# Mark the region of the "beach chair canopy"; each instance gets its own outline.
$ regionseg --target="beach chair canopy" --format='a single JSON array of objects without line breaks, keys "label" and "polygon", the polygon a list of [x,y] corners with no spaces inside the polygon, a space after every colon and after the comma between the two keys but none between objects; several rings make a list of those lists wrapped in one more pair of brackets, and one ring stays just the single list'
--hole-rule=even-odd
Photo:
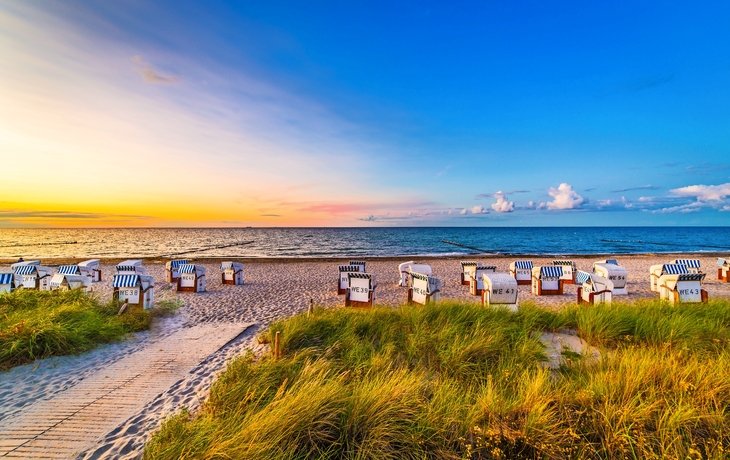
[{"label": "beach chair canopy", "polygon": [[717,263],[717,265],[718,267],[722,267],[730,265],[730,260],[722,258],[718,258]]},{"label": "beach chair canopy", "polygon": [[684,265],[672,264],[664,264],[662,267],[662,274],[668,274],[673,275],[684,274],[688,273],[688,266]]},{"label": "beach chair canopy", "polygon": [[520,269],[532,269],[533,267],[533,262],[528,260],[521,260],[519,261],[515,261],[514,264],[515,268]]},{"label": "beach chair canopy", "polygon": [[487,279],[491,281],[492,285],[505,285],[517,287],[517,283],[515,279],[510,274],[506,273],[483,273],[482,276],[484,282],[487,282]]},{"label": "beach chair canopy", "polygon": [[15,268],[20,266],[35,265],[40,265],[41,261],[39,260],[36,260],[32,261],[28,261],[18,262],[11,264],[11,269],[15,269]]},{"label": "beach chair canopy", "polygon": [[78,266],[83,267],[85,267],[91,269],[97,269],[100,263],[100,259],[91,259],[78,263]]},{"label": "beach chair canopy", "polygon": [[424,274],[412,272],[410,274],[413,280],[418,280],[426,282],[428,285],[427,294],[431,295],[441,290],[441,282],[438,278],[432,277]]},{"label": "beach chair canopy", "polygon": [[182,260],[172,260],[168,262],[170,270],[171,269],[178,269],[180,265],[188,264],[188,260],[184,259],[180,259]]},{"label": "beach chair canopy", "polygon": [[221,263],[220,270],[224,271],[227,270],[242,270],[244,265],[238,262],[229,261],[225,261]]},{"label": "beach chair canopy", "polygon": [[541,278],[560,277],[563,273],[562,266],[541,266],[539,271],[539,275]]},{"label": "beach chair canopy", "polygon": [[469,267],[474,267],[478,265],[479,264],[475,261],[463,261],[461,262],[460,263],[462,268],[462,272],[465,272],[466,268]]},{"label": "beach chair canopy", "polygon": [[706,275],[707,274],[705,274],[684,273],[686,274],[680,274],[678,278],[678,281],[696,281],[703,282]]},{"label": "beach chair canopy", "polygon": [[607,259],[604,261],[600,263],[602,263],[615,265],[619,265],[616,259]]},{"label": "beach chair canopy", "polygon": [[686,266],[690,268],[701,268],[700,264],[700,260],[696,259],[675,259],[674,264]]},{"label": "beach chair canopy", "polygon": [[114,275],[112,285],[115,288],[136,287],[139,283],[139,275]]},{"label": "beach chair canopy", "polygon": [[11,284],[12,284],[14,278],[14,274],[12,273],[0,273],[0,285]]},{"label": "beach chair canopy", "polygon": [[35,273],[37,269],[38,265],[18,265],[20,266],[16,266],[14,270],[15,274],[20,275],[29,275]]},{"label": "beach chair canopy", "polygon": [[142,265],[142,260],[128,260],[118,264],[116,267],[117,271],[136,271],[137,267],[141,267]]},{"label": "beach chair canopy", "polygon": [[350,266],[355,266],[359,267],[359,271],[364,272],[365,272],[366,262],[364,261],[356,261],[352,260],[348,262]]},{"label": "beach chair canopy", "polygon": [[198,275],[205,274],[206,270],[204,266],[193,264],[183,264],[178,266],[178,272],[181,274],[187,274],[194,273]]},{"label": "beach chair canopy", "polygon": [[356,265],[340,265],[342,266],[338,266],[338,268],[339,272],[343,273],[344,272],[360,272],[360,267]]},{"label": "beach chair canopy", "polygon": [[591,278],[591,274],[584,271],[578,271],[576,275],[576,284],[581,285],[585,283]]},{"label": "beach chair canopy", "polygon": [[67,274],[80,274],[80,270],[79,266],[75,265],[63,265],[58,268],[58,272],[57,273],[62,275]]},{"label": "beach chair canopy", "polygon": [[352,279],[368,279],[369,281],[369,289],[373,289],[376,283],[375,282],[375,276],[376,275],[372,274],[357,272],[351,272],[349,273],[348,274],[348,282],[351,282]]},{"label": "beach chair canopy", "polygon": [[574,261],[570,260],[554,260],[553,263],[553,265],[560,266],[575,266],[575,265]]}]

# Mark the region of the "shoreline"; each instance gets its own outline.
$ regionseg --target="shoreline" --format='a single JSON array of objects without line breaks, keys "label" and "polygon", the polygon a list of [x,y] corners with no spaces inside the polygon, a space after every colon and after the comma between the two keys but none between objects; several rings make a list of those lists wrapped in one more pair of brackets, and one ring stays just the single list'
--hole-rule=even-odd
[{"label": "shoreline", "polygon": [[[403,262],[415,259],[435,261],[442,260],[499,259],[509,258],[562,259],[569,258],[579,260],[598,258],[669,257],[686,258],[692,255],[696,258],[719,257],[730,257],[730,252],[719,251],[707,252],[692,251],[688,252],[675,251],[669,252],[654,252],[635,253],[600,253],[580,254],[572,253],[568,254],[548,253],[465,253],[461,255],[406,255],[384,256],[369,256],[359,255],[345,256],[257,257],[243,256],[217,257],[207,257],[179,256],[171,257],[149,256],[105,257],[86,256],[82,257],[47,257],[23,256],[25,260],[40,260],[45,265],[57,265],[72,264],[91,259],[99,259],[102,264],[116,264],[126,260],[141,260],[148,263],[164,263],[170,260],[184,259],[206,263],[219,263],[225,261],[233,261],[253,263],[329,263],[363,259],[367,261],[380,262]],[[0,265],[17,263],[17,258],[0,258]]]}]

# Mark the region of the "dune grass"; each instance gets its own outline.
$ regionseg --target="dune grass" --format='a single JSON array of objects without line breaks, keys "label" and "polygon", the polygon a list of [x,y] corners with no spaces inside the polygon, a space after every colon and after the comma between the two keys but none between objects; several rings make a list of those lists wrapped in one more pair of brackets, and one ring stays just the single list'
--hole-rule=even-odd
[{"label": "dune grass", "polygon": [[95,298],[79,290],[65,291],[40,291],[19,289],[11,293],[0,295],[0,371],[41,358],[78,353],[92,349],[101,343],[117,341],[128,333],[148,329],[150,322],[150,313],[137,309],[129,309],[124,314],[117,316],[120,304],[114,300],[103,305]]},{"label": "dune grass", "polygon": [[[272,331],[281,331],[283,358],[245,356],[231,363],[212,388],[209,399],[194,416],[184,411],[166,421],[146,446],[145,458],[357,459],[626,458],[725,458],[730,447],[730,335],[730,301],[717,301],[704,305],[673,305],[647,301],[628,304],[569,306],[557,313],[527,304],[517,313],[450,301],[424,307],[378,308],[368,311],[346,309],[316,310],[313,316],[300,315],[272,324],[263,338],[270,338]],[[575,359],[554,372],[542,366],[543,347],[536,337],[540,331],[571,327],[603,352],[601,361]]]}]

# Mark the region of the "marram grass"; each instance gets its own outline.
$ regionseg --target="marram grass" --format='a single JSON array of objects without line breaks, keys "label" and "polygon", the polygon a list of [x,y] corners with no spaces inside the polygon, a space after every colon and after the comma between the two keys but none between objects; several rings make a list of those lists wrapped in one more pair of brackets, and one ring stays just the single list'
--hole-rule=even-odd
[{"label": "marram grass", "polygon": [[[248,356],[233,361],[212,387],[209,399],[194,416],[184,411],[166,421],[146,446],[146,459],[209,458],[246,459],[398,459],[586,458],[591,459],[725,458],[730,445],[730,364],[729,345],[730,302],[717,301],[704,305],[671,305],[655,302],[590,306],[569,306],[559,312],[550,312],[528,304],[515,313],[452,301],[423,307],[378,308],[366,311],[345,309],[317,310],[311,318],[301,315],[272,324],[264,337],[281,330],[283,357],[278,360]],[[536,337],[540,331],[571,327],[602,351],[602,361],[575,359],[555,372],[542,367],[543,349]]]},{"label": "marram grass", "polygon": [[80,290],[64,291],[40,291],[19,289],[13,292],[0,295],[0,371],[38,359],[53,356],[78,353],[92,349],[101,343],[113,342],[122,338],[128,333],[143,330],[149,328],[150,316],[147,312],[131,308],[122,315],[116,316],[121,304],[113,301],[103,305],[95,298]]}]

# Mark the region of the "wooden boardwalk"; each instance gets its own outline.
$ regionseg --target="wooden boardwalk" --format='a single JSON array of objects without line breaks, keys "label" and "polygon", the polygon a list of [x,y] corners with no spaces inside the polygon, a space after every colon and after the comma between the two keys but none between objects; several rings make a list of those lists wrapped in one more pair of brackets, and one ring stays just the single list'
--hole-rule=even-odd
[{"label": "wooden boardwalk", "polygon": [[115,362],[74,386],[50,399],[36,402],[18,414],[0,422],[0,458],[72,458],[84,450],[92,446],[103,436],[140,411],[149,401],[181,379],[207,357],[238,336],[252,324],[246,323],[228,324],[206,324],[182,329],[166,338]]}]

